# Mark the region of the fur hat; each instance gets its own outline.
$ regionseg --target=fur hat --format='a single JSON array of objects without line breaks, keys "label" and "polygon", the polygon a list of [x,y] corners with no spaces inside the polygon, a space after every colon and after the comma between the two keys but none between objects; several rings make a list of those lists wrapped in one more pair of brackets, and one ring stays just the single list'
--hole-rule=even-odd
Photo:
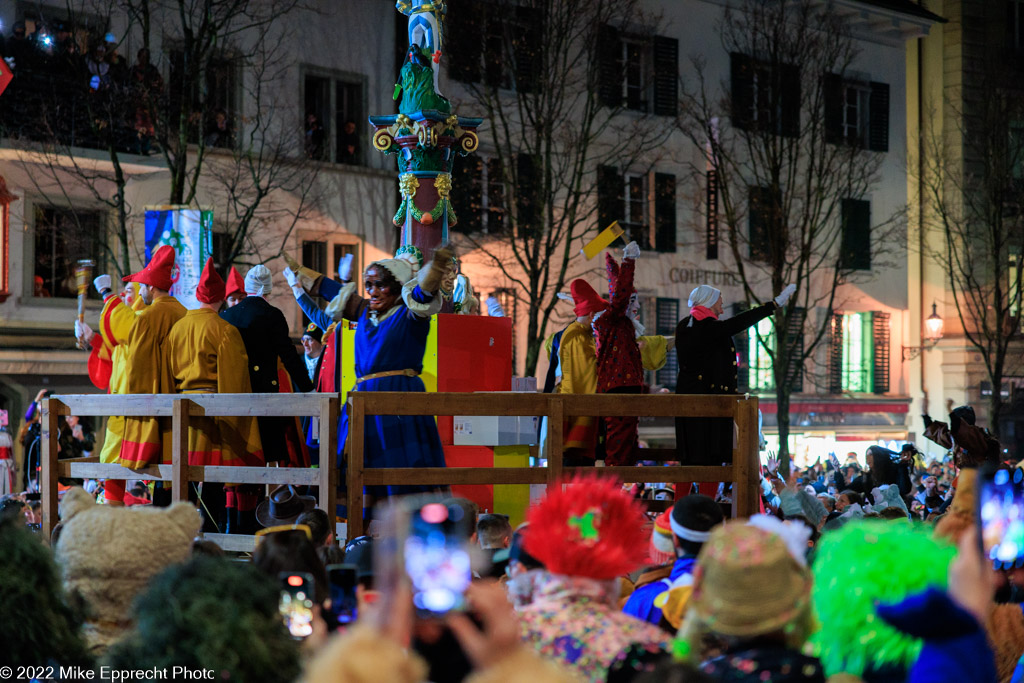
[{"label": "fur hat", "polygon": [[72,600],[84,603],[90,615],[84,630],[90,647],[100,651],[122,636],[133,620],[132,602],[146,588],[151,578],[170,565],[189,559],[193,539],[200,528],[200,517],[194,506],[181,502],[168,507],[139,506],[130,508],[96,504],[91,496],[80,487],[73,487],[64,496],[60,506],[62,530],[55,548],[55,557],[62,570],[64,586]]},{"label": "fur hat", "polygon": [[642,565],[646,552],[643,535],[637,531],[643,526],[643,505],[622,490],[621,484],[613,478],[602,478],[592,475],[576,475],[565,487],[559,486],[528,512],[529,526],[523,530],[525,550],[543,564],[551,573],[602,580],[610,580],[628,573]]}]

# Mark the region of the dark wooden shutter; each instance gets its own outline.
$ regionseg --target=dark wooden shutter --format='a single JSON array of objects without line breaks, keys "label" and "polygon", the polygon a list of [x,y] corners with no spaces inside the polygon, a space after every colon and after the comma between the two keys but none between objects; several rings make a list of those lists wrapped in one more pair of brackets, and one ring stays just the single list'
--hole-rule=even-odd
[{"label": "dark wooden shutter", "polygon": [[678,39],[655,35],[653,45],[654,85],[653,110],[654,115],[669,116],[676,116],[678,111]]},{"label": "dark wooden shutter", "polygon": [[824,133],[826,142],[832,144],[841,144],[843,140],[843,82],[840,76],[826,72],[823,77],[822,87],[823,89],[822,96],[824,103]]},{"label": "dark wooden shutter", "polygon": [[[778,70],[781,81],[781,125],[775,128],[781,136],[792,137],[800,137],[800,127],[801,91],[800,69],[799,65],[782,64]],[[773,73],[773,81],[776,80]]]},{"label": "dark wooden shutter", "polygon": [[889,148],[889,111],[890,89],[887,83],[872,82],[871,87],[869,109],[870,123],[869,150],[878,151],[886,152]]},{"label": "dark wooden shutter", "polygon": [[654,173],[655,189],[655,251],[662,253],[672,253],[676,251],[676,176],[672,174],[660,173]]},{"label": "dark wooden shutter", "polygon": [[477,233],[483,229],[481,188],[483,161],[479,156],[474,154],[464,159],[457,159],[453,165],[451,199],[458,221],[452,230],[466,234]]},{"label": "dark wooden shutter", "polygon": [[886,312],[872,312],[873,336],[873,389],[875,394],[884,394],[890,391],[890,314]]},{"label": "dark wooden shutter", "polygon": [[[749,328],[736,335],[732,338],[733,345],[736,350],[737,370],[737,391],[740,393],[746,393],[750,391],[749,382]],[[731,315],[735,316],[747,310],[747,306],[742,303],[733,303],[731,306]]]},{"label": "dark wooden shutter", "polygon": [[624,219],[624,203],[622,197],[623,178],[614,167],[606,166],[599,166],[597,170],[598,212],[598,223],[597,228],[600,233],[614,221]]},{"label": "dark wooden shutter", "polygon": [[598,91],[601,104],[605,106],[616,108],[622,105],[623,97],[622,93],[623,79],[622,46],[618,30],[614,27],[607,25],[600,25],[598,32],[598,41],[595,49],[597,53],[598,79]]},{"label": "dark wooden shutter", "polygon": [[833,394],[841,394],[843,389],[842,384],[843,331],[843,316],[841,312],[833,312],[829,330],[829,391]]},{"label": "dark wooden shutter", "polygon": [[[804,325],[806,318],[806,309],[799,307],[795,307],[791,310],[787,323],[785,339],[786,346],[784,350],[790,362],[787,371],[786,381],[792,392],[803,392],[803,364],[802,359],[804,351]],[[780,352],[777,346],[776,352],[777,356]]]},{"label": "dark wooden shutter", "polygon": [[481,4],[476,0],[449,0],[445,23],[444,60],[447,66],[449,76],[454,80],[469,83],[479,82],[481,78],[481,66],[484,35],[483,16]]},{"label": "dark wooden shutter", "polygon": [[[483,47],[484,81],[486,85],[492,88],[502,88],[512,85],[507,80],[511,75],[511,65],[505,66],[509,59],[505,33],[508,28],[498,12],[492,10],[486,18],[486,33]],[[509,35],[509,40],[513,39]]]},{"label": "dark wooden shutter", "polygon": [[527,93],[537,92],[543,73],[543,52],[545,48],[543,42],[545,17],[542,7],[515,6],[515,11],[517,22],[517,35],[513,36],[512,42],[515,52],[515,87],[517,91]]},{"label": "dark wooden shutter", "polygon": [[841,269],[862,270],[869,270],[871,266],[871,257],[870,202],[865,200],[843,199],[841,203],[841,223],[842,227],[840,265]]},{"label": "dark wooden shutter", "polygon": [[740,129],[749,130],[753,124],[754,98],[754,62],[752,58],[740,53],[731,53],[730,58],[731,90],[731,113],[732,125]]},{"label": "dark wooden shutter", "polygon": [[518,177],[516,205],[517,209],[517,227],[521,235],[533,235],[538,230],[540,221],[538,196],[539,192],[539,175],[537,169],[537,159],[530,154],[520,153],[517,157],[517,169]]},{"label": "dark wooden shutter", "polygon": [[487,196],[488,214],[486,222],[486,229],[489,234],[503,234],[507,228],[506,215],[505,188],[504,184],[502,162],[498,157],[487,160],[487,186],[486,190]]},{"label": "dark wooden shutter", "polygon": [[770,218],[773,207],[770,188],[750,187],[748,197],[748,234],[750,258],[756,260],[767,260],[770,253]]},{"label": "dark wooden shutter", "polygon": [[718,222],[718,182],[717,171],[713,169],[706,172],[706,259],[713,260],[718,258],[719,235]]},{"label": "dark wooden shutter", "polygon": [[[658,297],[656,301],[656,334],[674,338],[675,330],[680,318],[679,313],[679,303],[678,299],[662,298]],[[667,353],[667,359],[664,367],[656,372],[656,384],[675,390],[678,374],[678,360],[675,348]]]}]

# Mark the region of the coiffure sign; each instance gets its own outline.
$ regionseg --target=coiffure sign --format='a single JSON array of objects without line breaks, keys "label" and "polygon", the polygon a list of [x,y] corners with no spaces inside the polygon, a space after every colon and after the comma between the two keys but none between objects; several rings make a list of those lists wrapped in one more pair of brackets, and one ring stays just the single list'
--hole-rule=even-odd
[{"label": "coiffure sign", "polygon": [[686,268],[674,267],[669,270],[669,281],[674,284],[690,284],[695,285],[706,284],[718,287],[729,286],[741,286],[741,281],[738,275],[734,273],[693,268]]}]

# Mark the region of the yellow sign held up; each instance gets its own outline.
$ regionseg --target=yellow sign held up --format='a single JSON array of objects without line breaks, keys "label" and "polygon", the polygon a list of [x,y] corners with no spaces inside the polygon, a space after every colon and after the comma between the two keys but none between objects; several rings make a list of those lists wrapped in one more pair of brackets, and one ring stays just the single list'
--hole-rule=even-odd
[{"label": "yellow sign held up", "polygon": [[618,221],[615,221],[581,249],[581,253],[588,261],[596,256],[624,234],[624,230],[619,226]]}]

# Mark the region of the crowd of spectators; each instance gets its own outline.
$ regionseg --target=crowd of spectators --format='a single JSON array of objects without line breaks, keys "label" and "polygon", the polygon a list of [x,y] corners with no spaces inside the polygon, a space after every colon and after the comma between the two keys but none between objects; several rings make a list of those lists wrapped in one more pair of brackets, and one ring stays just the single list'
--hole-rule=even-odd
[{"label": "crowd of spectators", "polygon": [[[137,50],[132,64],[119,53],[120,44],[114,34],[85,30],[66,22],[34,23],[35,30],[28,34],[26,21],[16,21],[10,35],[0,41],[0,55],[12,69],[14,77],[5,94],[5,105],[0,110],[0,128],[6,136],[65,145],[106,149],[110,145],[123,152],[147,155],[156,151],[157,123],[170,109],[169,91],[146,46]],[[230,118],[223,109],[217,109],[207,122],[193,116],[188,123],[196,129],[192,132],[210,147],[233,147],[234,141]],[[176,117],[171,116],[167,123],[176,124]]]}]

